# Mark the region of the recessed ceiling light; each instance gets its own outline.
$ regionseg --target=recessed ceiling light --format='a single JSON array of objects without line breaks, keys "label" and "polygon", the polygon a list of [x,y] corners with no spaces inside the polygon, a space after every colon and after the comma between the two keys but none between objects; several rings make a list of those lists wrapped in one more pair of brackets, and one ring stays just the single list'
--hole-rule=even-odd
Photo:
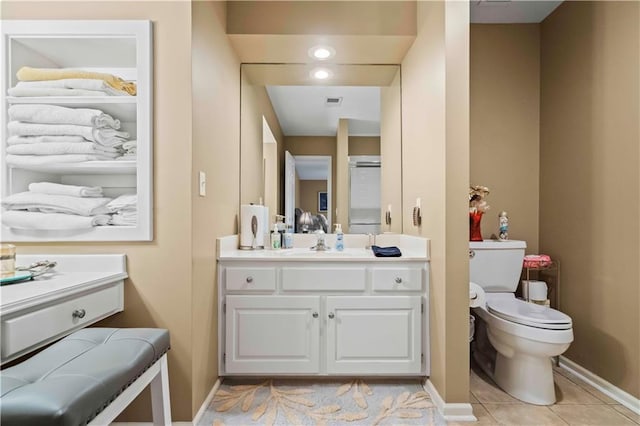
[{"label": "recessed ceiling light", "polygon": [[330,58],[335,55],[335,51],[332,47],[328,46],[316,46],[311,48],[308,52],[309,56],[315,59],[320,60],[325,60]]},{"label": "recessed ceiling light", "polygon": [[319,68],[311,71],[311,76],[316,79],[323,80],[330,78],[333,74],[331,71],[323,68]]}]

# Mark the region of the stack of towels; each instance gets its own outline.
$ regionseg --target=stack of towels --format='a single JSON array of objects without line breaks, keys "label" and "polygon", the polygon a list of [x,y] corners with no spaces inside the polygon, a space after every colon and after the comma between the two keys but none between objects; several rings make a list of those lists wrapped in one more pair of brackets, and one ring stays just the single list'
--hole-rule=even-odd
[{"label": "stack of towels", "polygon": [[55,230],[65,230],[89,228],[100,225],[106,225],[110,223],[109,209],[106,205],[113,199],[102,196],[102,188],[59,184],[47,182],[29,183],[29,191],[17,193],[4,198],[1,204],[5,210],[2,214],[2,222],[5,226],[22,229]]},{"label": "stack of towels", "polygon": [[43,96],[135,96],[137,89],[135,83],[125,81],[119,77],[109,74],[74,69],[58,68],[40,68],[22,67],[16,74],[19,81],[16,86],[8,90],[8,95],[18,97]]},{"label": "stack of towels", "polygon": [[67,185],[48,182],[29,183],[28,191],[10,195],[2,200],[2,223],[7,227],[20,229],[53,230],[64,230],[83,229],[106,225],[133,226],[137,225],[137,194],[122,195],[114,199],[103,196],[103,189],[99,187],[94,187]]},{"label": "stack of towels", "polygon": [[118,158],[118,160],[135,160],[137,157],[137,140],[131,140],[124,143],[123,142],[122,148],[124,152],[123,156]]},{"label": "stack of towels", "polygon": [[137,194],[128,194],[126,195],[122,195],[107,204],[107,208],[114,213],[111,218],[111,225],[130,226],[137,226]]},{"label": "stack of towels", "polygon": [[125,151],[123,144],[128,142],[129,134],[120,130],[120,121],[97,109],[72,108],[43,104],[14,104],[8,110],[9,117],[6,161],[8,165],[28,166],[56,163],[68,163],[98,160],[112,160],[123,155]]}]

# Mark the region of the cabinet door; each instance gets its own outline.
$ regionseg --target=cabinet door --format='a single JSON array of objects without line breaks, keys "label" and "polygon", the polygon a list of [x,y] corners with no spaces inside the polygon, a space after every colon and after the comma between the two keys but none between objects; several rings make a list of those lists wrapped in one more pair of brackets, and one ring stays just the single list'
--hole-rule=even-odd
[{"label": "cabinet door", "polygon": [[319,318],[320,298],[316,296],[295,297],[265,296],[226,296],[226,325],[225,370],[227,374],[239,373],[246,374],[282,374],[319,373]]},{"label": "cabinet door", "polygon": [[327,374],[418,374],[421,370],[421,296],[368,297],[364,296],[327,297]]}]

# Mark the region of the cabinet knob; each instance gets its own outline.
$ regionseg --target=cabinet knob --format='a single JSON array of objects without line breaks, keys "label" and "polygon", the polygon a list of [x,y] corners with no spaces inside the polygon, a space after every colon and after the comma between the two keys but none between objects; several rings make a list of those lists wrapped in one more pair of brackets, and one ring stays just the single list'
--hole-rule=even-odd
[{"label": "cabinet knob", "polygon": [[318,318],[319,315],[318,312],[313,312],[312,314],[313,318]]},{"label": "cabinet knob", "polygon": [[253,278],[252,276],[248,276],[246,279],[247,284],[248,283],[252,283],[253,282]]},{"label": "cabinet knob", "polygon": [[335,315],[333,312],[330,312],[328,315],[329,318],[332,319],[336,316]]},{"label": "cabinet knob", "polygon": [[398,284],[402,283],[402,278],[400,277],[396,277],[395,280],[396,283]]},{"label": "cabinet knob", "polygon": [[83,309],[77,309],[72,312],[72,317],[74,318],[78,318],[80,319],[85,317],[86,313],[87,312]]}]

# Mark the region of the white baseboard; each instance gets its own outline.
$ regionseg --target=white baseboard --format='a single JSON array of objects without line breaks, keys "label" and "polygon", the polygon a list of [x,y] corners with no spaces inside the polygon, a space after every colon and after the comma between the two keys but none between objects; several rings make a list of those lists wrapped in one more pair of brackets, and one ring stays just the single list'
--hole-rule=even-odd
[{"label": "white baseboard", "polygon": [[637,398],[614,385],[574,362],[564,356],[560,356],[560,367],[564,368],[586,382],[606,395],[615,400],[640,416],[640,399]]},{"label": "white baseboard", "polygon": [[218,378],[215,383],[211,390],[205,399],[203,403],[198,411],[195,416],[192,422],[193,425],[198,425],[200,420],[201,420],[205,413],[207,408],[211,402],[215,394],[219,388],[221,384],[221,380],[222,379]]},{"label": "white baseboard", "polygon": [[[207,408],[221,384],[221,379],[217,379],[213,387],[209,393],[198,411],[195,416],[192,422],[172,422],[172,426],[191,426],[198,425],[198,422],[201,420],[205,413]],[[113,425],[116,426],[150,426],[153,424],[150,422],[114,422]]]},{"label": "white baseboard", "polygon": [[475,422],[477,420],[473,413],[472,407],[470,403],[446,403],[439,394],[439,393],[431,381],[427,379],[424,385],[425,390],[431,395],[432,399],[435,404],[438,411],[444,418],[446,421],[465,422]]}]

